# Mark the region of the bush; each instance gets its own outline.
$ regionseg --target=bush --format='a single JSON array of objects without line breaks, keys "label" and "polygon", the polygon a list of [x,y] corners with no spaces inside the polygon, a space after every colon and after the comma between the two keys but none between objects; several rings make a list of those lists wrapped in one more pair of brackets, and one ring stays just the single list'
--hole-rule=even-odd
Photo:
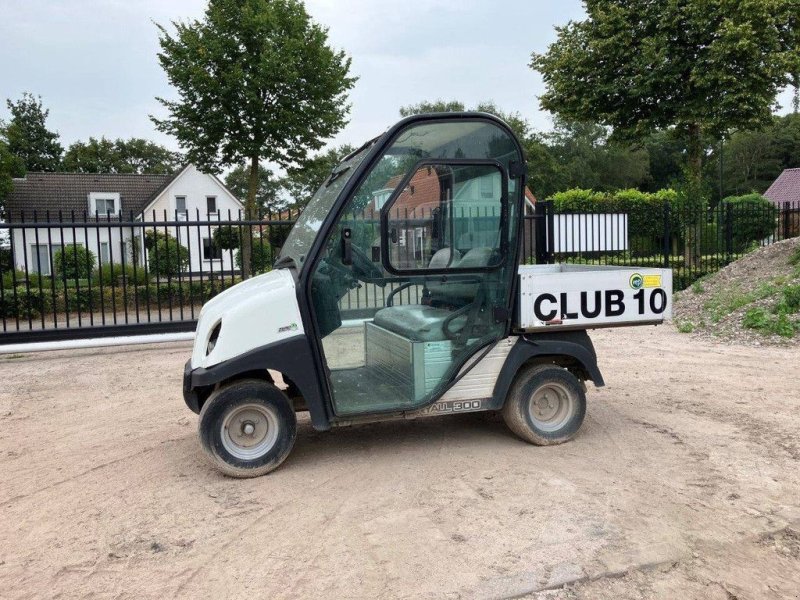
[{"label": "bush", "polygon": [[221,226],[214,230],[212,235],[214,244],[219,248],[225,250],[231,250],[239,248],[240,242],[240,230],[232,226],[228,225],[229,226]]},{"label": "bush", "polygon": [[[27,280],[28,278],[23,270],[9,270],[2,273],[2,284],[5,291],[8,292],[14,285]],[[36,274],[31,274],[29,278],[33,279],[36,277]]]},{"label": "bush", "polygon": [[79,245],[66,245],[54,253],[54,262],[55,272],[58,277],[64,279],[88,279],[91,275],[94,267],[95,259],[95,255],[91,250]]},{"label": "bush", "polygon": [[150,273],[158,277],[166,277],[175,276],[181,272],[186,270],[189,264],[189,250],[178,242],[175,238],[167,235],[156,240],[152,249],[148,251]]},{"label": "bush", "polygon": [[[741,252],[747,249],[751,245],[771,236],[775,232],[778,209],[774,204],[759,194],[750,194],[742,196],[731,196],[722,201],[726,219],[730,209],[733,250],[735,252]],[[731,208],[727,208],[728,204]]]},{"label": "bush", "polygon": [[37,287],[29,287],[25,285],[19,285],[11,290],[4,290],[4,294],[0,302],[0,318],[17,318],[26,319],[39,317],[42,313],[49,312],[52,308],[52,302],[51,291],[47,289],[40,289]]},{"label": "bush", "polygon": [[126,285],[142,285],[148,282],[148,275],[143,265],[137,265],[135,269],[133,265],[110,264],[102,266],[94,271],[93,276],[93,280],[103,284],[105,286],[117,285],[120,284],[120,279],[123,277]]},{"label": "bush", "polygon": [[[271,270],[272,264],[272,250],[267,239],[254,237],[252,240],[251,262],[250,260],[251,272],[253,275],[267,272]],[[241,250],[236,253],[235,262],[237,268],[242,269],[242,259]]]}]

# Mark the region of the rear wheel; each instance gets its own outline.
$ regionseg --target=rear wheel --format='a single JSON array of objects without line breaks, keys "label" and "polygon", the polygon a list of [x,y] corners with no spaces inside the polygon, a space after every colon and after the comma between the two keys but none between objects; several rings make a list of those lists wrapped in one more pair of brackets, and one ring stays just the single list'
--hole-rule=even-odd
[{"label": "rear wheel", "polygon": [[583,388],[579,380],[567,370],[554,365],[534,365],[521,370],[514,381],[502,411],[503,417],[509,428],[522,439],[537,445],[550,445],[566,442],[576,434],[584,419],[586,408],[586,400]]},{"label": "rear wheel", "polygon": [[207,456],[218,469],[227,475],[240,478],[261,476],[277,468],[285,459],[293,447],[296,435],[296,416],[289,400],[276,386],[254,378],[235,382],[217,390],[208,399],[201,410],[199,424],[199,436]]}]

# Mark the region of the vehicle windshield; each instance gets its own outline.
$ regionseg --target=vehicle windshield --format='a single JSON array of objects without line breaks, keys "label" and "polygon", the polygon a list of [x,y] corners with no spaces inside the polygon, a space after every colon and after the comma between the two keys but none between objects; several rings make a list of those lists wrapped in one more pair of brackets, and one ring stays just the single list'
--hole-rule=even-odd
[{"label": "vehicle windshield", "polygon": [[276,265],[280,263],[294,262],[295,266],[299,269],[305,260],[320,229],[341,191],[353,175],[375,141],[375,139],[366,144],[335,167],[301,213],[294,225],[282,249]]}]

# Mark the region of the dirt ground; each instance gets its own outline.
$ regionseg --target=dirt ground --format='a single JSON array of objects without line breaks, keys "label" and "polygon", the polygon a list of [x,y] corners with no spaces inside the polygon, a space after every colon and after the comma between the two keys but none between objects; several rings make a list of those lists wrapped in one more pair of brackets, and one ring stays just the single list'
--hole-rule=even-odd
[{"label": "dirt ground", "polygon": [[541,449],[516,440],[501,422],[474,415],[377,424],[316,434],[303,416],[294,452],[277,472],[254,480],[231,480],[220,475],[204,461],[195,433],[196,419],[181,400],[181,373],[190,348],[182,345],[0,357],[0,598],[17,598],[577,598],[598,599],[691,598],[800,598],[800,351],[796,348],[752,348],[701,341],[666,327],[599,331],[593,334],[608,387],[590,390],[587,418],[580,434],[569,444]]}]

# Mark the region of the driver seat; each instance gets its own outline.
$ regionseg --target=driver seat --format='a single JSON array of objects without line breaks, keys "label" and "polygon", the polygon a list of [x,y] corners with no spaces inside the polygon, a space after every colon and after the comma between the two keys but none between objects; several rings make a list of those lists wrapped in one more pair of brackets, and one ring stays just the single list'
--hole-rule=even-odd
[{"label": "driver seat", "polygon": [[[468,325],[469,313],[464,310],[468,305],[456,311],[419,304],[388,306],[376,312],[373,323],[378,326],[413,341],[428,342],[448,340],[460,332]],[[491,250],[487,248],[474,248],[463,256],[456,250],[444,247],[434,254],[429,263],[429,268],[435,269],[450,267],[462,266],[466,267],[483,266],[489,263]],[[456,283],[449,286],[458,286],[464,300],[473,300],[478,284],[460,284]],[[444,290],[431,290],[434,294]]]}]

